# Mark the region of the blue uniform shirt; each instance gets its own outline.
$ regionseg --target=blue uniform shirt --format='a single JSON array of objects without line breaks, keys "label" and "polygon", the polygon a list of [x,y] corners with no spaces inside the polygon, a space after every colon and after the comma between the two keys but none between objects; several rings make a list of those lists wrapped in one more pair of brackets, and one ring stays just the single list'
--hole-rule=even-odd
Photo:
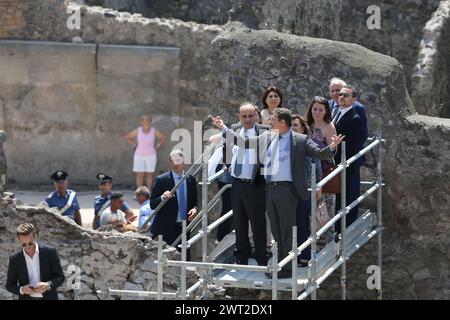
[{"label": "blue uniform shirt", "polygon": [[[150,216],[153,212],[153,211],[150,206],[150,200],[148,200],[141,204],[139,214],[139,220],[138,227],[141,228],[145,222]],[[153,219],[149,222],[150,224],[153,222],[154,218],[153,216]]]},{"label": "blue uniform shirt", "polygon": [[[45,200],[47,203],[49,207],[56,207],[59,209],[63,208],[66,204],[68,200],[70,195],[73,191],[71,190],[67,190],[66,194],[62,197],[56,190],[49,194],[49,196]],[[76,196],[75,196],[71,206],[63,213],[63,216],[66,216],[74,220],[75,212],[80,210],[80,207],[78,202]]]},{"label": "blue uniform shirt", "polygon": [[[110,192],[108,196],[109,197],[103,197],[103,195],[99,195],[95,197],[94,208],[94,215],[97,216],[98,216],[99,211],[102,207],[110,198],[112,194],[112,192]],[[124,203],[120,210],[124,212],[126,212],[128,209],[129,211],[129,206],[125,203]],[[97,223],[96,227],[99,228],[100,226],[100,220],[98,220]]]}]

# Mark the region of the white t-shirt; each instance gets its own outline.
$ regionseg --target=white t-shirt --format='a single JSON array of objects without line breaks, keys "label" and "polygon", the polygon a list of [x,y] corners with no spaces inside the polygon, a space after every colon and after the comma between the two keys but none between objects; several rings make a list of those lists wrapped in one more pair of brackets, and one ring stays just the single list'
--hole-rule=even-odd
[{"label": "white t-shirt", "polygon": [[119,224],[126,224],[127,222],[125,217],[125,213],[119,209],[115,212],[111,211],[111,207],[107,207],[103,212],[100,218],[100,226],[103,226],[109,224],[114,224],[113,220],[117,218]]}]

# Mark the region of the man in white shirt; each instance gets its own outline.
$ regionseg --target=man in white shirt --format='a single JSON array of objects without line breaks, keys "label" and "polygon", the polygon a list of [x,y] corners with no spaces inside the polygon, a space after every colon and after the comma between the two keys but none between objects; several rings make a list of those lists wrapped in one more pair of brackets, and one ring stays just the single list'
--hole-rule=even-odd
[{"label": "man in white shirt", "polygon": [[133,231],[137,231],[136,227],[127,221],[126,215],[121,209],[124,203],[123,194],[119,193],[113,193],[111,196],[111,203],[110,207],[106,208],[103,212],[100,218],[100,227],[110,224],[114,225],[115,229],[120,232]]},{"label": "man in white shirt", "polygon": [[10,292],[19,296],[19,300],[58,300],[56,288],[64,282],[65,277],[60,262],[58,254],[55,248],[37,243],[37,229],[30,223],[23,223],[17,229],[17,237],[23,249],[15,253],[10,256],[8,269],[6,289]]}]

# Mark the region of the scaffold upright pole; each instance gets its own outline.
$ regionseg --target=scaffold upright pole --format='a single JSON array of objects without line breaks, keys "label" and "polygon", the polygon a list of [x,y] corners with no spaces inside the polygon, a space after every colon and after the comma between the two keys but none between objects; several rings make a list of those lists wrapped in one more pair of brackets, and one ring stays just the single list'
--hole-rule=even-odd
[{"label": "scaffold upright pole", "polygon": [[378,300],[382,300],[382,227],[383,229],[382,216],[382,166],[381,162],[382,160],[382,132],[380,127],[377,135],[377,139],[379,140],[378,148],[377,161],[377,183],[379,187],[377,191],[377,218],[378,240],[378,254],[379,280],[379,287],[377,291],[377,296]]},{"label": "scaffold upright pole", "polygon": [[341,210],[343,213],[341,219],[341,231],[340,250],[342,262],[341,271],[341,296],[342,300],[346,300],[346,296],[347,292],[346,291],[347,281],[346,277],[347,273],[346,268],[345,238],[346,226],[346,217],[347,213],[346,208],[346,173],[347,169],[346,152],[346,145],[345,141],[342,141],[341,150],[341,163],[343,167],[341,174]]}]

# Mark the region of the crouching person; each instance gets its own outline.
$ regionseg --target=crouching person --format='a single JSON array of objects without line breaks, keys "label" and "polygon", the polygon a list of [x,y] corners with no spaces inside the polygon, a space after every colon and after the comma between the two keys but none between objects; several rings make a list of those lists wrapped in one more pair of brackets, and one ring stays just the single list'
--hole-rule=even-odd
[{"label": "crouching person", "polygon": [[124,199],[123,194],[119,193],[113,193],[111,196],[111,203],[110,207],[106,208],[101,215],[100,220],[100,229],[106,229],[103,227],[112,225],[113,228],[118,231],[123,233],[129,231],[137,232],[137,228],[133,225],[127,221],[125,213],[121,209],[124,203]]}]

